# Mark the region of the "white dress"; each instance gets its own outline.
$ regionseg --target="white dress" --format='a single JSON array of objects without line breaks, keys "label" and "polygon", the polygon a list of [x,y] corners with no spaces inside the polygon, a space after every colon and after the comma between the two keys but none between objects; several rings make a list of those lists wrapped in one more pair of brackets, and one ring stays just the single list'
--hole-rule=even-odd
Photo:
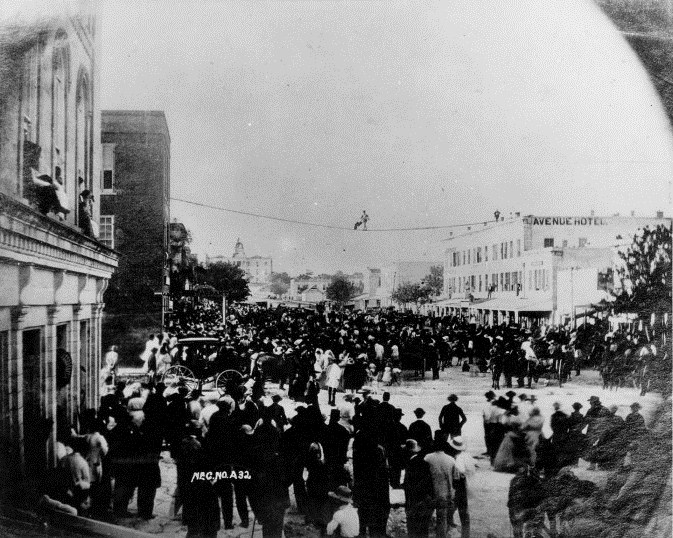
[{"label": "white dress", "polygon": [[329,388],[336,389],[338,388],[342,373],[341,367],[337,363],[332,363],[327,370],[326,386]]}]

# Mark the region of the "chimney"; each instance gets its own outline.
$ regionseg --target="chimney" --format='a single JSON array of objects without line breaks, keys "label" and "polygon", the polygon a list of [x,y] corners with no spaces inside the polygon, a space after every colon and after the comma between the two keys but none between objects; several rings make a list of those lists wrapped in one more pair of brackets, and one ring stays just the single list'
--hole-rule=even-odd
[{"label": "chimney", "polygon": [[656,218],[662,219],[663,217],[664,219],[664,212],[662,211],[657,211],[656,214]]},{"label": "chimney", "polygon": [[515,212],[515,217],[518,218],[519,218],[521,214],[519,213],[521,212]]},{"label": "chimney", "polygon": [[593,217],[595,216],[595,211],[593,210],[590,211],[590,216]]},{"label": "chimney", "polygon": [[630,214],[631,217],[635,217],[635,212],[633,209]]}]

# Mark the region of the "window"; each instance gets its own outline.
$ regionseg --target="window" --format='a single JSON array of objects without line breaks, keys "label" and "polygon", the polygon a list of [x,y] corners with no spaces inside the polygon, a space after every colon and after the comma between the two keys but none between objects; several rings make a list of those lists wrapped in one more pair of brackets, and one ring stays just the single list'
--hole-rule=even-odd
[{"label": "window", "polygon": [[488,281],[488,274],[485,274],[484,277],[484,287],[485,291],[488,291],[488,286],[489,288]]},{"label": "window", "polygon": [[509,254],[510,258],[514,257],[514,254],[513,241],[510,241],[509,246]]},{"label": "window", "polygon": [[476,289],[476,277],[477,276],[473,275],[470,278],[470,290],[473,291]]},{"label": "window", "polygon": [[493,261],[497,261],[498,258],[497,253],[497,246],[495,243],[492,247],[493,257]]},{"label": "window", "polygon": [[22,94],[24,139],[35,142],[37,137],[38,121],[37,115],[39,94],[38,80],[40,47],[38,43],[24,53],[24,79],[22,87]]},{"label": "window", "polygon": [[505,286],[504,288],[505,283],[504,278],[504,273],[500,273],[500,289],[503,291],[505,291]]},{"label": "window", "polygon": [[462,262],[464,266],[466,262],[466,253],[464,250],[462,253]]},{"label": "window", "polygon": [[554,247],[554,239],[552,238],[544,238],[544,248]]},{"label": "window", "polygon": [[520,257],[521,255],[521,241],[519,238],[517,241],[517,257]]},{"label": "window", "polygon": [[563,240],[562,245],[563,248],[566,248],[568,246],[568,242],[567,240]]},{"label": "window", "polygon": [[102,215],[100,218],[100,242],[112,249],[116,248],[115,247],[114,236],[114,215]]},{"label": "window", "polygon": [[508,272],[506,273],[505,274],[505,279],[504,290],[509,291],[511,286],[510,273]]},{"label": "window", "polygon": [[468,265],[471,264],[471,249],[467,251],[467,263]]},{"label": "window", "polygon": [[482,275],[479,275],[479,279],[478,290],[480,292],[482,292]]},{"label": "window", "polygon": [[481,263],[482,259],[482,251],[481,247],[477,247],[476,252],[476,261],[477,263]]},{"label": "window", "polygon": [[487,262],[488,260],[488,246],[485,246],[484,249],[484,261]]},{"label": "window", "polygon": [[[56,167],[60,167],[64,171],[66,162],[66,147],[67,119],[66,108],[68,80],[68,60],[67,37],[64,32],[60,32],[55,40],[53,58],[53,101],[52,116],[54,160],[53,164],[54,168],[54,174],[56,174]],[[68,178],[63,173],[63,187],[67,189],[66,179]]]},{"label": "window", "polygon": [[114,172],[115,144],[103,144],[102,169],[102,189],[104,194],[114,194]]},{"label": "window", "polygon": [[531,290],[532,290],[532,283],[533,281],[532,270],[529,270],[528,275],[528,289]]}]

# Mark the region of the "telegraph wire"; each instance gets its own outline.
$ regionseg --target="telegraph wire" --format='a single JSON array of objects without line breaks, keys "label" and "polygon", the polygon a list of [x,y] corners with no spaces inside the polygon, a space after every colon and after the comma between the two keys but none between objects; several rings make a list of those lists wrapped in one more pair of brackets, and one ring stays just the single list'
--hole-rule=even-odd
[{"label": "telegraph wire", "polygon": [[369,228],[366,230],[355,230],[351,227],[347,227],[290,219],[258,213],[249,212],[238,210],[197,202],[176,197],[171,197],[170,200],[221,211],[247,216],[307,226],[362,233],[362,231],[371,232],[387,232],[410,231],[436,230],[471,226],[484,225],[495,222],[494,220],[489,220],[467,223],[447,225],[417,227],[399,228]]}]

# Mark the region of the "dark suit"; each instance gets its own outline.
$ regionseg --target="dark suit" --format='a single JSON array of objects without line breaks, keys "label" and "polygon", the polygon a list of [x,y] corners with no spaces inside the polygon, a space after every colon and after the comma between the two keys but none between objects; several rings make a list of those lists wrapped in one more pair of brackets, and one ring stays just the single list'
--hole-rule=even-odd
[{"label": "dark suit", "polygon": [[421,447],[426,450],[429,449],[432,441],[432,430],[429,424],[427,424],[423,419],[418,419],[410,424],[408,434],[409,438],[416,440]]},{"label": "dark suit", "polygon": [[442,408],[439,418],[440,429],[444,432],[454,437],[461,435],[462,426],[467,420],[463,410],[457,406],[455,402],[451,402]]},{"label": "dark suit", "polygon": [[405,498],[405,507],[407,519],[408,537],[427,537],[433,508],[433,484],[428,463],[418,454],[413,454],[406,467],[404,484]]}]

